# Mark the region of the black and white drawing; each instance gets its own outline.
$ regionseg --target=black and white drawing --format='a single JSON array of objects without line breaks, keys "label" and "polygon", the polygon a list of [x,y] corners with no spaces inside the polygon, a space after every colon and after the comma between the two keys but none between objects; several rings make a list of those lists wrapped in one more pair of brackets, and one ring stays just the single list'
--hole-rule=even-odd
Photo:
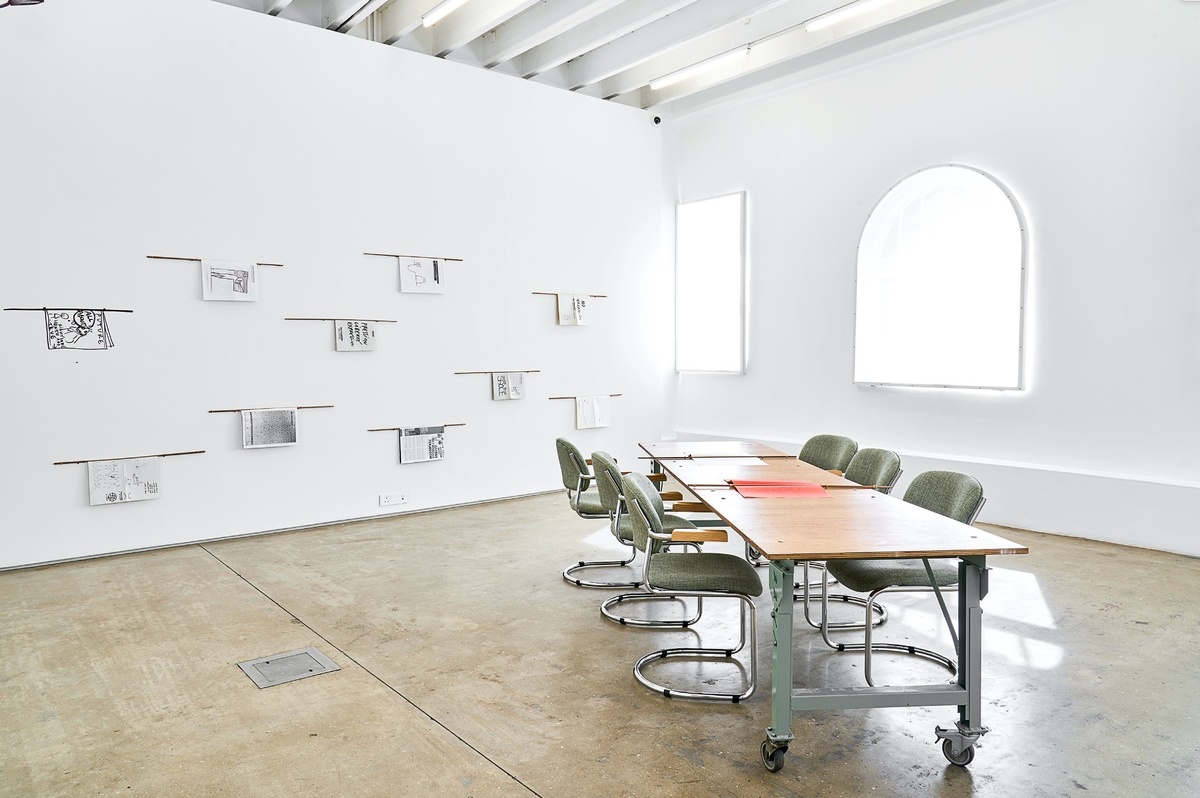
[{"label": "black and white drawing", "polygon": [[242,263],[208,260],[201,260],[201,269],[204,300],[255,302],[259,301],[259,286],[256,263]]},{"label": "black and white drawing", "polygon": [[59,349],[99,350],[111,348],[114,344],[108,327],[105,309],[45,309],[44,314],[48,348],[52,350]]},{"label": "black and white drawing", "polygon": [[334,326],[335,332],[335,351],[376,351],[376,323],[372,321],[356,320],[335,320]]},{"label": "black and white drawing", "polygon": [[87,462],[87,470],[90,505],[108,504],[157,499],[160,494],[160,470],[161,456],[129,459],[94,461]]},{"label": "black and white drawing", "polygon": [[557,294],[558,324],[566,326],[578,326],[587,324],[587,311],[588,297],[584,295],[566,294]]},{"label": "black and white drawing", "polygon": [[586,396],[576,397],[576,429],[584,429],[611,426],[611,397],[606,395]]},{"label": "black and white drawing", "polygon": [[444,272],[443,268],[444,262],[438,259],[427,258],[399,257],[401,292],[410,293],[433,293],[438,294],[445,293]]},{"label": "black and white drawing", "polygon": [[444,426],[435,426],[431,427],[405,428],[400,430],[400,460],[401,464],[440,460],[445,458]]},{"label": "black and white drawing", "polygon": [[266,409],[241,410],[243,448],[261,448],[296,445],[298,443],[297,408],[266,408]]},{"label": "black and white drawing", "polygon": [[492,400],[512,400],[523,399],[525,395],[524,386],[524,372],[491,372],[492,384]]}]

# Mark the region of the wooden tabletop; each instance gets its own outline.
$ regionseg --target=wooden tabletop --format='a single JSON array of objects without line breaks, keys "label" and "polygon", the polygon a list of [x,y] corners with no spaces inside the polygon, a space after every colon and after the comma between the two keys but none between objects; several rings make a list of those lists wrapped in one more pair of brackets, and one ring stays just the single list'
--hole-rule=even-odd
[{"label": "wooden tabletop", "polygon": [[794,480],[811,482],[823,486],[861,487],[844,478],[805,462],[790,458],[778,458],[766,460],[755,458],[723,459],[702,459],[663,460],[662,464],[663,470],[679,482],[690,487],[721,486],[728,484],[726,480]]},{"label": "wooden tabletop", "polygon": [[751,441],[719,440],[713,441],[671,441],[644,443],[638,444],[650,457],[668,459],[722,457],[788,457],[788,455],[767,445]]},{"label": "wooden tabletop", "polygon": [[937,558],[1028,553],[1029,548],[873,490],[831,490],[826,498],[780,498],[748,499],[728,488],[697,488],[693,492],[730,526],[768,559],[797,560]]}]

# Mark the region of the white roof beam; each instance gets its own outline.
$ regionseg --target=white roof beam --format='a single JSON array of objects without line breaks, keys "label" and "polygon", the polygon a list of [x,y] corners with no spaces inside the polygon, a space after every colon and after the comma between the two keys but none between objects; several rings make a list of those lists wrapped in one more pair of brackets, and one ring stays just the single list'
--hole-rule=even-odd
[{"label": "white roof beam", "polygon": [[272,16],[276,16],[294,1],[292,0],[263,0],[264,13]]},{"label": "white roof beam", "polygon": [[696,0],[637,0],[633,2],[625,2],[545,43],[529,50],[518,58],[518,72],[522,77],[529,78],[563,64],[571,59],[614,40],[689,4]]},{"label": "white roof beam", "polygon": [[630,92],[664,76],[774,35],[779,32],[796,27],[813,18],[845,4],[845,0],[794,0],[767,9],[745,20],[740,20],[693,39],[639,64],[615,74],[580,91],[587,94],[608,99]]},{"label": "white roof beam", "polygon": [[624,0],[558,0],[558,2],[543,2],[489,32],[483,37],[478,55],[481,62],[486,68],[491,68],[549,40],[619,5]]},{"label": "white roof beam", "polygon": [[434,55],[443,57],[458,49],[465,47],[468,43],[509,20],[539,2],[539,0],[471,0],[432,27],[434,45],[433,50]]},{"label": "white roof beam", "polygon": [[780,4],[780,0],[698,0],[686,7],[571,61],[568,67],[571,77],[571,88],[576,89],[596,83],[623,70],[628,69],[686,41],[748,17],[764,9]]},{"label": "white roof beam", "polygon": [[389,1],[387,0],[325,0],[326,6],[326,28],[342,32],[346,32],[359,24]]},{"label": "white roof beam", "polygon": [[378,37],[379,41],[391,45],[408,36],[421,26],[421,18],[439,4],[441,0],[396,0],[390,4],[382,6],[376,13]]},{"label": "white roof beam", "polygon": [[804,56],[941,6],[953,4],[959,0],[896,0],[876,13],[866,14],[811,33],[800,25],[753,45],[747,57],[655,91],[647,87],[639,89],[642,108],[679,99],[753,72],[759,71],[783,62]]}]

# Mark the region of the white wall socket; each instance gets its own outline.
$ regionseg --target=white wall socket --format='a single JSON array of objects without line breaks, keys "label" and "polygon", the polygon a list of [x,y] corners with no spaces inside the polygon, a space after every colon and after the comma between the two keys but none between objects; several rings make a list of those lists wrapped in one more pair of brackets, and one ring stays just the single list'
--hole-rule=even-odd
[{"label": "white wall socket", "polygon": [[401,493],[387,493],[379,495],[379,507],[404,504],[407,502],[407,498],[405,494]]}]

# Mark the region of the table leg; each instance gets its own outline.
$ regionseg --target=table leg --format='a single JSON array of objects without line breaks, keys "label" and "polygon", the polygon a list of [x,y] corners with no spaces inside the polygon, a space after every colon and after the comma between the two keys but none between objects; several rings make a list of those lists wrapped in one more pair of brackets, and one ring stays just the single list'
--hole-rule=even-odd
[{"label": "table leg", "polygon": [[982,611],[980,603],[988,590],[988,571],[983,557],[961,559],[959,566],[959,650],[958,685],[966,691],[966,700],[959,707],[959,718],[954,729],[935,728],[937,739],[943,740],[943,753],[951,763],[964,766],[973,760],[975,743],[989,730],[981,725],[982,643]]},{"label": "table leg", "polygon": [[782,769],[788,744],[795,737],[791,734],[793,665],[792,649],[793,635],[793,586],[795,563],[790,560],[772,560],[769,569],[769,583],[772,602],[772,624],[773,630],[772,653],[771,724],[766,730],[766,737],[760,748],[763,763],[772,773]]}]

